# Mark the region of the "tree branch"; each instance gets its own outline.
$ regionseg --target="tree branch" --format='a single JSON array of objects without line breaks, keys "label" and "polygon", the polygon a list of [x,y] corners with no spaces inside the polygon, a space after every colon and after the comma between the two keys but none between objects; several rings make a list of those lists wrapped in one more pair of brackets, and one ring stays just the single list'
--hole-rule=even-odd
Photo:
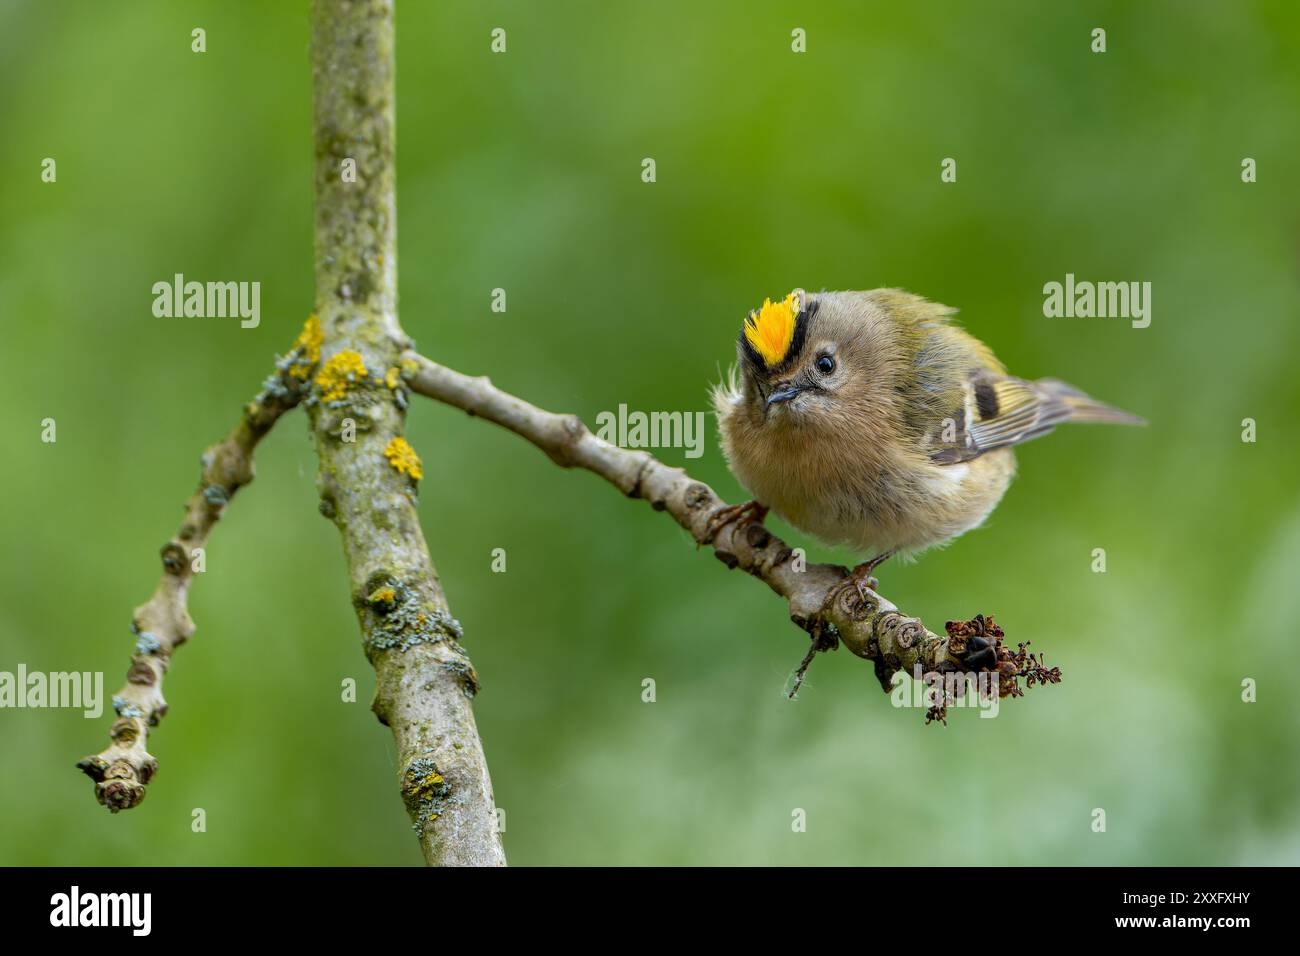
[{"label": "tree branch", "polygon": [[149,728],[157,725],[168,709],[161,686],[174,649],[190,637],[195,628],[187,609],[187,594],[194,572],[196,550],[204,548],[209,533],[236,492],[254,479],[253,450],[283,413],[297,405],[304,393],[304,386],[317,359],[319,340],[310,337],[310,326],[281,361],[259,395],[245,407],[242,420],[223,441],[209,448],[202,457],[202,475],[198,488],[186,503],[186,517],[174,537],[161,550],[163,573],[151,598],[133,611],[132,630],[137,639],[125,686],[112,698],[117,717],[110,731],[111,745],[102,752],[81,759],[76,766],[94,780],[97,800],[114,812],[135,807],[144,799],[146,786],[157,769],[157,760],[145,749]]},{"label": "tree branch", "polygon": [[[415,492],[422,472],[418,456],[402,436],[406,399],[398,368],[400,352],[410,344],[397,320],[392,7],[390,0],[314,0],[312,58],[314,92],[316,300],[324,337],[322,364],[307,402],[320,458],[320,510],[340,528],[365,651],[378,676],[372,710],[392,730],[398,751],[400,789],[428,864],[504,865],[488,771],[470,704],[479,680],[459,641],[462,629],[450,614],[418,520]],[[349,160],[355,163],[356,178],[345,175]]]},{"label": "tree branch", "polygon": [[[943,636],[927,629],[919,619],[907,616],[875,590],[855,586],[846,567],[824,564],[805,565],[790,547],[758,522],[739,520],[718,524],[730,507],[707,485],[690,477],[683,469],[667,466],[646,452],[622,449],[595,436],[577,416],[547,412],[495,387],[487,377],[469,377],[408,350],[403,357],[403,375],[414,391],[505,427],[537,446],[561,467],[585,469],[605,479],[630,497],[648,501],[655,510],[666,511],[702,546],[711,546],[716,557],[730,568],[739,568],[759,579],[787,601],[791,620],[812,636],[810,655],[843,643],[854,655],[874,663],[876,675],[886,693],[893,689],[893,676],[901,670],[913,675],[918,664],[922,673],[989,672],[999,675],[998,692],[1003,696],[1019,696],[1018,676],[1038,676],[1028,683],[1053,682],[1039,672],[1026,669],[1027,652],[1007,649],[991,619],[949,623]],[[942,700],[932,716],[941,717]]]}]

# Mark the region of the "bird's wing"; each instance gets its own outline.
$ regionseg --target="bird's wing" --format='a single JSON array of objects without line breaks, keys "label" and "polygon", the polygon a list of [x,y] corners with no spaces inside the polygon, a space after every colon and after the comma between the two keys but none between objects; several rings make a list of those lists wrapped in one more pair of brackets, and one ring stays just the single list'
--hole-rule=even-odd
[{"label": "bird's wing", "polygon": [[968,461],[994,449],[1016,445],[1048,433],[1058,424],[1066,421],[1139,425],[1146,423],[1142,419],[1100,402],[1064,382],[1048,379],[1033,381],[981,372],[973,376],[964,387],[961,406],[932,427],[926,438],[930,459],[942,465]]}]

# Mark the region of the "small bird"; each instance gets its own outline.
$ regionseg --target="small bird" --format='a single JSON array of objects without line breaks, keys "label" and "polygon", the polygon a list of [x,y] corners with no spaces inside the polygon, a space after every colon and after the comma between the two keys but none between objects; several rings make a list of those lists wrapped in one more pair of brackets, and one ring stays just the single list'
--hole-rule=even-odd
[{"label": "small bird", "polygon": [[952,323],[953,309],[897,289],[810,293],[798,288],[778,303],[767,300],[744,320],[738,344],[738,365],[712,393],[723,449],[733,473],[755,501],[721,510],[711,523],[710,535],[745,515],[762,520],[769,508],[795,527],[829,544],[849,546],[870,559],[854,568],[853,578],[860,590],[880,563],[894,554],[907,559],[980,525],[1002,498],[1016,470],[1013,446],[1048,433],[1062,421],[1143,425],[1144,420],[1100,402],[1054,378],[1032,381],[1010,376],[990,348]]}]

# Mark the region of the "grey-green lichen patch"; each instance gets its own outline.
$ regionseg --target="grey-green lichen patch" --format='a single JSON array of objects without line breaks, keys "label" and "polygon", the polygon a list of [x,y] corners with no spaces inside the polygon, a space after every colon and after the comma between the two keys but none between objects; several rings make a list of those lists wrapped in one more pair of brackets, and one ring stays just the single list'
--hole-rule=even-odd
[{"label": "grey-green lichen patch", "polygon": [[431,757],[418,757],[410,762],[403,774],[402,783],[403,800],[413,821],[412,827],[415,832],[422,835],[427,826],[441,815],[450,795],[450,787]]},{"label": "grey-green lichen patch", "polygon": [[287,376],[298,356],[291,352],[287,355],[278,357],[275,366],[277,371],[267,376],[262,385],[261,391],[256,399],[246,405],[245,412],[248,419],[256,416],[259,406],[271,399],[280,400],[288,400],[297,394],[299,386]]},{"label": "grey-green lichen patch", "polygon": [[419,644],[439,643],[448,639],[459,640],[463,635],[463,628],[449,613],[425,602],[416,591],[404,583],[386,580],[381,576],[371,576],[363,602],[370,612],[370,625],[366,638],[367,647],[376,650],[406,650]]},{"label": "grey-green lichen patch", "polygon": [[466,697],[472,698],[477,694],[481,687],[478,676],[469,660],[459,659],[442,663],[442,668],[455,676],[458,680]]},{"label": "grey-green lichen patch", "polygon": [[[292,391],[284,383],[284,378],[279,374],[271,373],[264,381],[258,398],[247,404],[245,409],[246,417],[251,418],[255,416],[258,405],[268,399],[276,399],[283,400],[290,397]],[[281,368],[280,363],[277,361],[277,368]]]},{"label": "grey-green lichen patch", "polygon": [[139,634],[136,644],[137,653],[142,654],[157,654],[162,648],[162,644],[154,634],[146,631]]},{"label": "grey-green lichen patch", "polygon": [[253,401],[246,404],[244,411],[246,420],[251,423],[258,419],[267,404],[293,404],[300,400],[312,372],[318,363],[322,341],[322,330],[317,317],[313,314],[307,319],[301,332],[287,353],[276,358],[274,371],[263,382],[261,391]]},{"label": "grey-green lichen patch", "polygon": [[112,699],[112,703],[115,711],[120,717],[127,717],[144,718],[144,713],[141,709],[125,700],[124,698],[115,695]]},{"label": "grey-green lichen patch", "polygon": [[218,484],[214,484],[208,486],[203,489],[203,497],[212,507],[220,507],[226,505],[229,501],[229,494],[226,488]]}]

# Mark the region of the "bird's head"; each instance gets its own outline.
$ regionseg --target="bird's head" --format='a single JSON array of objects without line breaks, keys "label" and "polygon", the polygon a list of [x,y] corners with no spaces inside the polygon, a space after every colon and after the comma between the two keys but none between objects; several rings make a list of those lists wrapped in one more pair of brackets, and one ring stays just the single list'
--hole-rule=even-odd
[{"label": "bird's head", "polygon": [[751,424],[768,429],[834,428],[892,411],[892,394],[903,370],[897,360],[898,330],[890,321],[886,307],[867,293],[808,293],[799,288],[777,302],[767,300],[745,318],[737,347],[743,382],[742,397]]}]

